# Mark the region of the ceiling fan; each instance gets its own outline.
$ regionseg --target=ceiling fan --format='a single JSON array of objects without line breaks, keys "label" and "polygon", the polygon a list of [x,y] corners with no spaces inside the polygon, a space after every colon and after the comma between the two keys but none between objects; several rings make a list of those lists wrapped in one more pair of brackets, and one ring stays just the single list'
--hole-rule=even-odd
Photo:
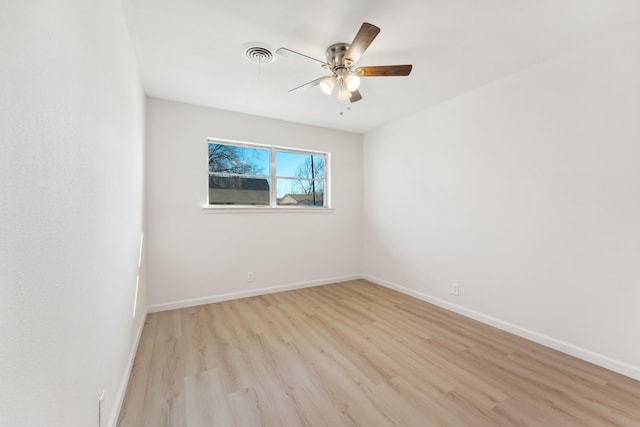
[{"label": "ceiling fan", "polygon": [[378,27],[367,22],[363,23],[351,44],[345,43],[334,43],[326,49],[326,62],[303,54],[284,47],[279,48],[276,52],[280,55],[285,56],[303,57],[320,63],[323,68],[330,71],[333,75],[321,77],[294,88],[290,92],[306,87],[320,86],[321,90],[329,96],[337,86],[339,100],[348,100],[353,103],[363,99],[359,90],[360,82],[360,77],[389,76],[408,76],[412,69],[412,65],[365,66],[355,68],[355,65],[380,31]]}]

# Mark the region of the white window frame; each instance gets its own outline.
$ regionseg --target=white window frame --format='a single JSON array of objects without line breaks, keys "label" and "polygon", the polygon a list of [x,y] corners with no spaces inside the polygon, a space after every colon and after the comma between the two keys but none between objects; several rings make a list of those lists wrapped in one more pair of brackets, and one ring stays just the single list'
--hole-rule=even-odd
[{"label": "white window frame", "polygon": [[[206,159],[206,165],[204,169],[207,173],[205,204],[201,207],[205,213],[226,213],[242,211],[243,212],[333,212],[331,201],[331,152],[315,150],[264,144],[210,137],[206,141],[207,155],[203,157]],[[270,155],[269,160],[269,205],[213,205],[209,204],[209,179],[208,146],[212,143],[267,150],[269,150]],[[324,156],[324,181],[323,206],[283,206],[277,204],[277,197],[276,152],[286,152],[313,155],[320,155]],[[291,177],[279,177],[282,178],[293,178]]]}]

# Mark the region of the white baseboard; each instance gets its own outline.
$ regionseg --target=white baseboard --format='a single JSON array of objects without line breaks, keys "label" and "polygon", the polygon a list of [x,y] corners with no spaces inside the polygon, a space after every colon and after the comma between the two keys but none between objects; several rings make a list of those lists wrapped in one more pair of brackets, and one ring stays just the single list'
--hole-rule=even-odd
[{"label": "white baseboard", "polygon": [[358,279],[362,278],[362,275],[350,275],[325,279],[302,282],[298,283],[261,288],[243,291],[215,295],[190,299],[180,300],[172,302],[152,305],[147,307],[147,312],[150,313],[190,307],[236,299],[274,293],[316,286],[324,285]]},{"label": "white baseboard", "polygon": [[362,278],[435,305],[500,329],[529,340],[613,371],[640,381],[640,367],[635,366],[560,340],[523,328],[519,326],[449,302],[396,284],[364,273]]},{"label": "white baseboard", "polygon": [[121,380],[119,388],[114,398],[115,404],[111,412],[111,414],[106,425],[110,427],[116,427],[125,396],[132,369],[139,344],[146,320],[147,312],[144,312],[144,315],[139,324],[135,339],[131,349],[129,357],[125,371]]}]

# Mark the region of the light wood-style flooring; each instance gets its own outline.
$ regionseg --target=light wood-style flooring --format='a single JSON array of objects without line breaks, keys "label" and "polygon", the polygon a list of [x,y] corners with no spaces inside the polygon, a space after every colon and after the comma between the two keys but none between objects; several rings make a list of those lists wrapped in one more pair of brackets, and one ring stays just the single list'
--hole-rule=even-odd
[{"label": "light wood-style flooring", "polygon": [[151,314],[147,317],[119,421],[119,427],[302,426],[454,426],[542,426],[546,427],[585,426],[640,426],[640,383],[631,379],[372,283],[360,280]]}]

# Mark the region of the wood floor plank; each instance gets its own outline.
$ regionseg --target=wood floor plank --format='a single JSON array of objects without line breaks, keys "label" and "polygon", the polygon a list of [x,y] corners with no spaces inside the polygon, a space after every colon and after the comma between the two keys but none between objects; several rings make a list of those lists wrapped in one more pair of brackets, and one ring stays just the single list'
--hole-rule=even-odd
[{"label": "wood floor plank", "polygon": [[118,427],[173,426],[196,427],[225,426],[323,427],[360,426],[472,427],[509,426],[542,427],[557,426],[640,427],[640,382],[631,379],[386,288],[360,279],[346,282],[152,314],[147,317],[119,421]]},{"label": "wood floor plank", "polygon": [[149,362],[149,376],[146,387],[146,393],[144,401],[142,427],[179,427],[186,426],[186,418],[184,394],[184,364],[182,334],[180,315],[178,310],[158,314],[154,342],[151,358]]},{"label": "wood floor plank", "polygon": [[157,315],[155,313],[147,315],[141,336],[130,376],[128,387],[119,418],[118,426],[125,427],[136,427],[143,425],[143,411],[145,407],[144,403],[149,375],[150,363],[152,355],[155,336]]}]

